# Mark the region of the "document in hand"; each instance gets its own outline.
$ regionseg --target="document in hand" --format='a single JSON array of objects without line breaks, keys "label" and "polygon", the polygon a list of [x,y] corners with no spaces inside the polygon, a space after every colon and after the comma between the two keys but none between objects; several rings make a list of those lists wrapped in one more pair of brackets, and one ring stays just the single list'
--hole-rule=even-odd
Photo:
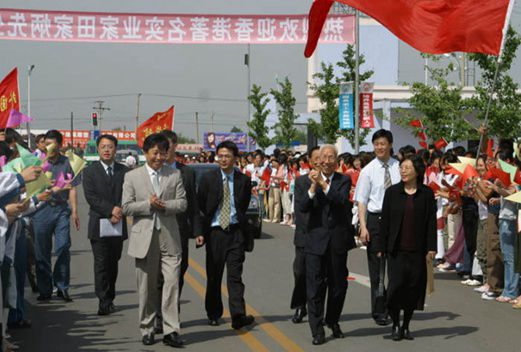
[{"label": "document in hand", "polygon": [[100,219],[100,237],[118,237],[122,236],[122,221],[119,221],[119,222],[115,224],[111,223],[109,219]]}]

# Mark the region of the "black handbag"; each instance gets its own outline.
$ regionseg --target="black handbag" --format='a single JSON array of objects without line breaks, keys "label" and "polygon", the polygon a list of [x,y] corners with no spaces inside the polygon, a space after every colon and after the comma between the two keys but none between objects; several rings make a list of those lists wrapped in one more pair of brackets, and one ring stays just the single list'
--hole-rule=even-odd
[{"label": "black handbag", "polygon": [[386,295],[384,281],[385,277],[386,261],[383,253],[380,257],[380,272],[379,279],[378,292],[375,301],[375,309],[374,313],[382,315],[386,313]]}]

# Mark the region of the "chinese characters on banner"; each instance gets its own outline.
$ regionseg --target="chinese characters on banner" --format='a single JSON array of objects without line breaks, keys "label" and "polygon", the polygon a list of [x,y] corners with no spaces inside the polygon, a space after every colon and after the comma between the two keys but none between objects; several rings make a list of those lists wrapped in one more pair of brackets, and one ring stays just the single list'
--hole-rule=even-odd
[{"label": "chinese characters on banner", "polygon": [[346,130],[354,128],[354,105],[353,82],[348,82],[340,84],[339,107],[339,125],[341,130]]},{"label": "chinese characters on banner", "polygon": [[173,130],[174,118],[175,111],[173,104],[167,111],[163,112],[158,112],[144,122],[137,128],[136,133],[137,144],[141,148],[146,137],[154,133],[162,132],[160,131],[165,130]]},{"label": "chinese characters on banner", "polygon": [[[71,130],[59,130],[63,136],[63,145],[66,146],[70,143],[75,146],[79,143],[82,148],[85,148],[86,145],[91,138],[91,131],[87,130],[73,130],[71,133]],[[112,135],[121,141],[136,141],[136,136],[135,131],[123,131],[103,130],[100,134],[108,134]]]},{"label": "chinese characters on banner", "polygon": [[7,124],[11,110],[11,109],[20,110],[19,94],[18,81],[18,72],[16,67],[0,82],[0,128],[5,128]]},{"label": "chinese characters on banner", "polygon": [[374,83],[366,82],[361,82],[360,99],[360,128],[374,128],[373,98]]},{"label": "chinese characters on banner", "polygon": [[[261,44],[302,44],[307,42],[308,21],[307,15],[211,15],[189,14],[143,14],[76,12],[8,9],[0,9],[0,39],[46,41],[143,43],[214,44],[236,44],[240,43]],[[319,41],[323,43],[354,43],[354,15],[334,15],[328,17]]]}]

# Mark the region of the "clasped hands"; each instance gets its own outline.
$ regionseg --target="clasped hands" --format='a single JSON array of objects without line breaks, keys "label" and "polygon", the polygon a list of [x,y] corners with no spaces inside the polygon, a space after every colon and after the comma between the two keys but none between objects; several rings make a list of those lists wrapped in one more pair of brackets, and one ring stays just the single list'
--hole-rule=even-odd
[{"label": "clasped hands", "polygon": [[149,201],[151,208],[155,210],[163,211],[166,209],[166,205],[164,201],[162,200],[154,193],[150,198]]},{"label": "clasped hands", "polygon": [[312,183],[311,184],[310,191],[311,193],[315,193],[317,186],[322,188],[322,190],[326,190],[328,186],[327,182],[322,178],[319,171],[315,170],[311,170],[308,176]]}]

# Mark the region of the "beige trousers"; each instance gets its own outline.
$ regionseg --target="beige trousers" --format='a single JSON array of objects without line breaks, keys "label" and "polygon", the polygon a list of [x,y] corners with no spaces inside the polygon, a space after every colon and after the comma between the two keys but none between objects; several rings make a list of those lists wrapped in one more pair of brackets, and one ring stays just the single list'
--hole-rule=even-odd
[{"label": "beige trousers", "polygon": [[270,221],[277,220],[275,221],[280,221],[281,217],[281,190],[282,189],[278,188],[271,187],[269,191],[269,197],[268,201],[269,207],[269,217]]},{"label": "beige trousers", "polygon": [[159,299],[158,282],[159,270],[161,270],[164,280],[164,284],[162,292],[161,310],[163,318],[163,330],[165,335],[174,332],[179,332],[180,328],[180,324],[178,307],[179,293],[179,280],[181,260],[181,255],[169,255],[163,232],[154,229],[154,231],[147,255],[142,259],[135,259],[139,302],[139,312],[140,328],[142,336],[153,333],[157,307]]}]

